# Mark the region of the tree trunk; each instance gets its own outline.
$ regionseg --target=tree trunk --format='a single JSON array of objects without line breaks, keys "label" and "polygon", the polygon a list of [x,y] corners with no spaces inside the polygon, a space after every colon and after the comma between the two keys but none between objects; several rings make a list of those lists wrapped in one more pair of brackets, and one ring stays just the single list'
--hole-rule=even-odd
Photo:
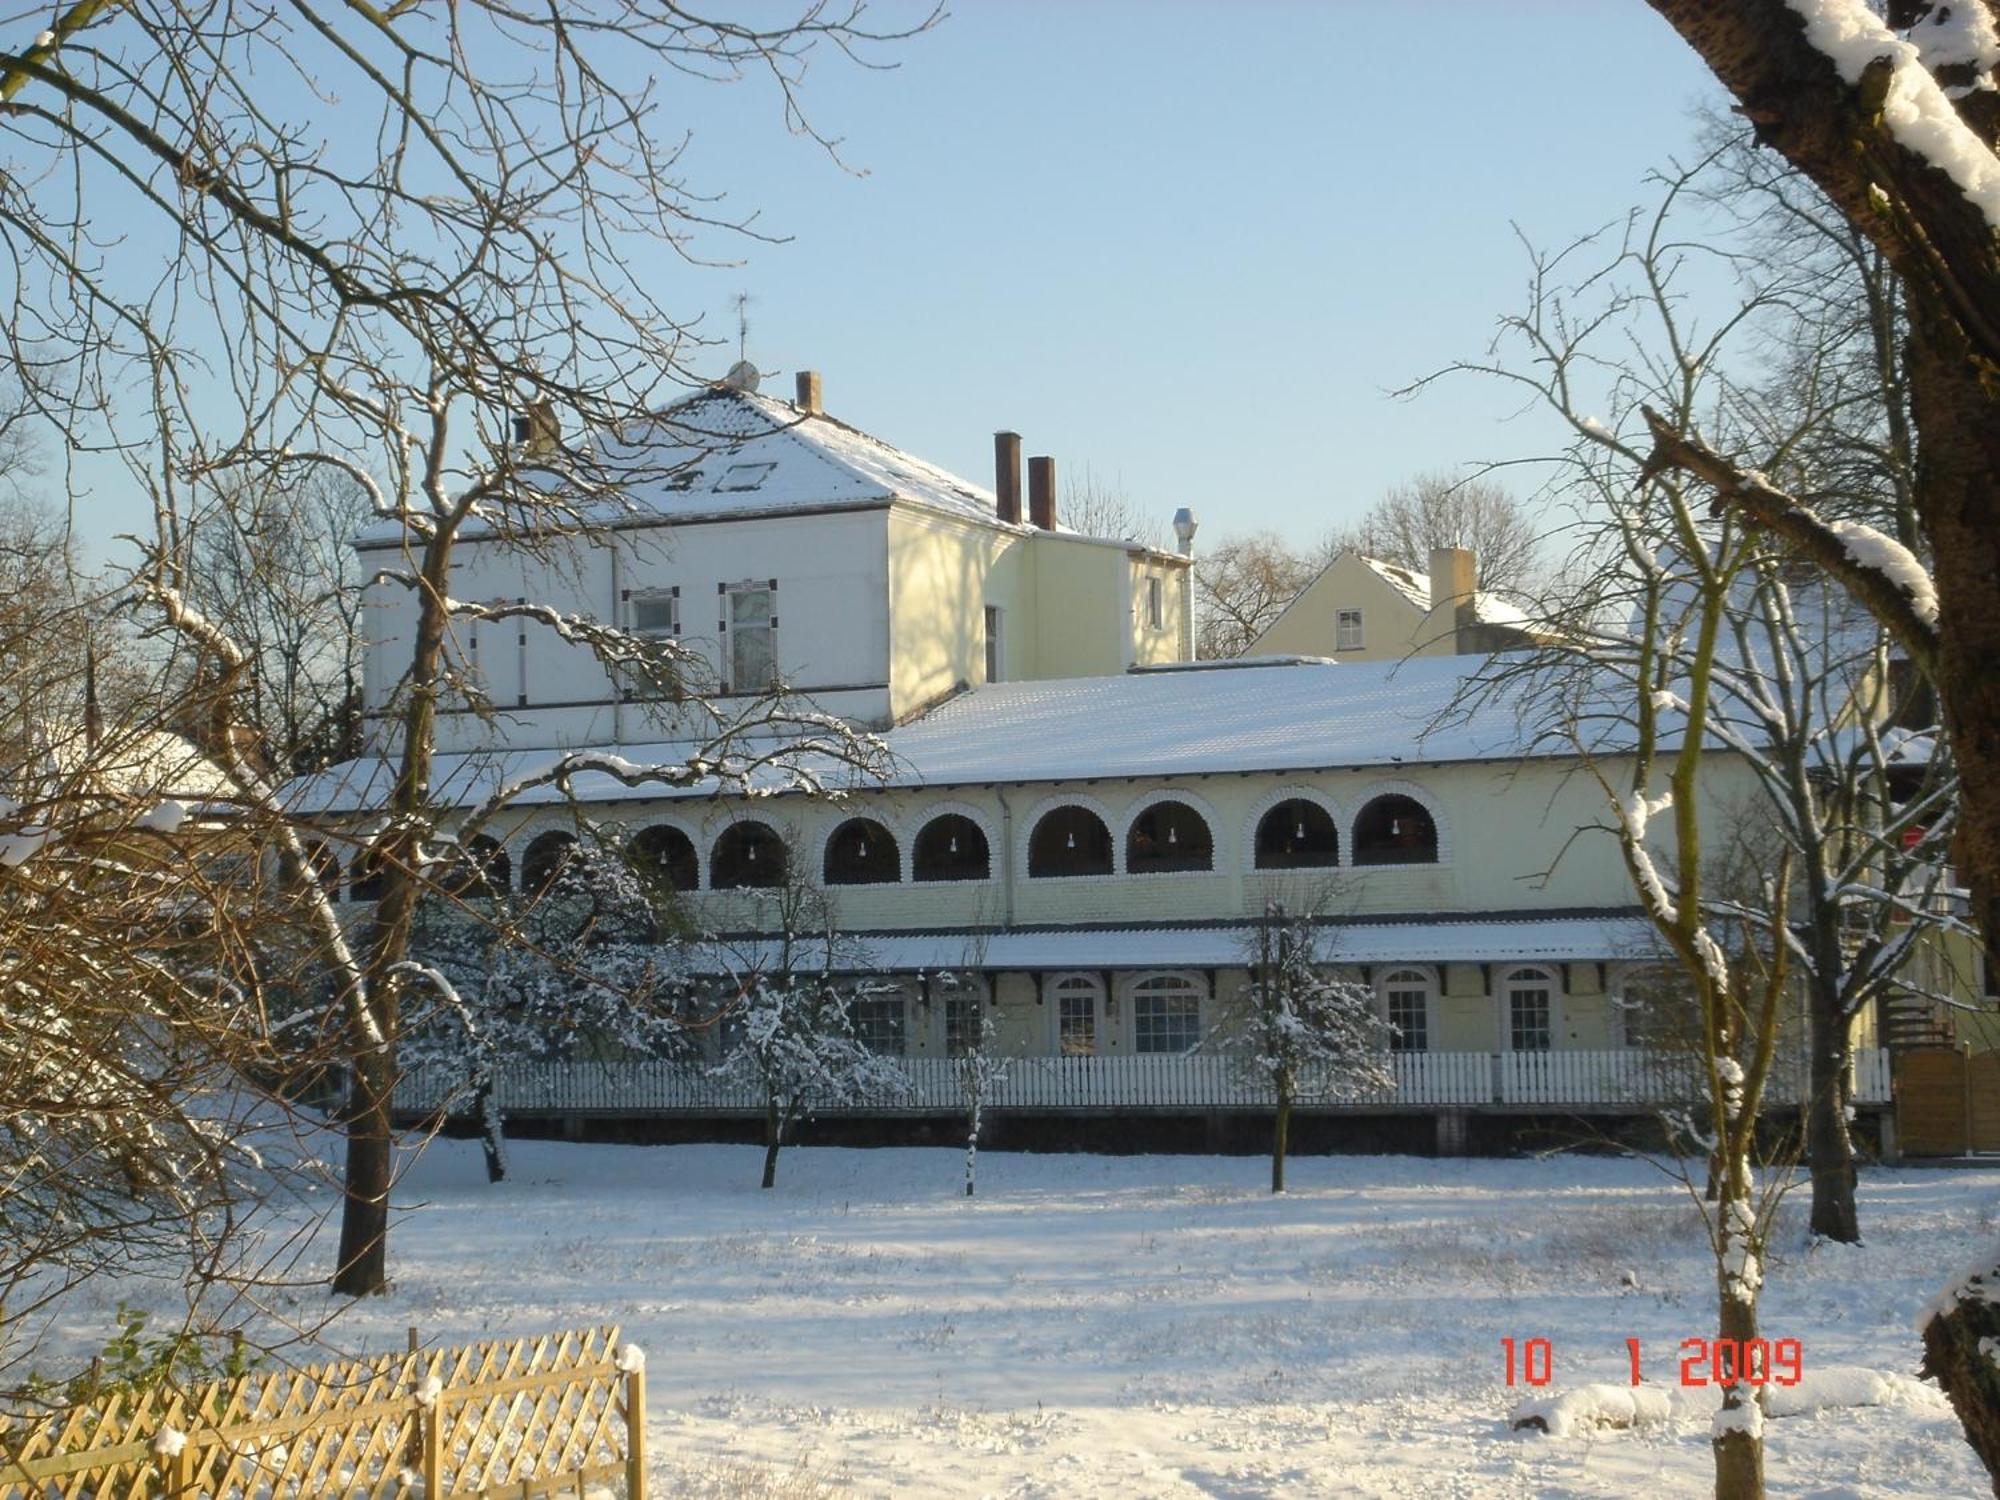
[{"label": "tree trunk", "polygon": [[1271,1193],[1276,1194],[1285,1192],[1285,1170],[1292,1105],[1292,1097],[1289,1078],[1280,1073],[1277,1086],[1277,1105],[1274,1127],[1271,1180]]},{"label": "tree trunk", "polygon": [[1811,986],[1809,1093],[1807,1124],[1807,1148],[1812,1187],[1810,1232],[1824,1239],[1853,1245],[1861,1241],[1856,1200],[1857,1178],[1853,1145],[1847,1119],[1849,1049],[1845,1043],[1846,1023],[1835,998],[1822,993],[1826,987],[1816,979]]},{"label": "tree trunk", "polygon": [[[1924,1357],[1921,1373],[1939,1381],[1949,1397],[1971,1445],[1990,1474],[2000,1475],[2000,1368],[1985,1350],[2000,1338],[2000,1304],[1978,1294],[1950,1299],[1946,1310],[1933,1317],[1923,1329]],[[1986,1285],[2000,1284],[2000,1265],[1977,1280]],[[1994,1493],[2000,1497],[2000,1480],[1995,1480]]]},{"label": "tree trunk", "polygon": [[379,1051],[364,1051],[355,1058],[347,1125],[342,1224],[337,1267],[331,1286],[336,1294],[351,1296],[377,1295],[387,1291],[386,1241],[393,1170],[393,1136],[390,1113],[394,1074],[393,1061]]},{"label": "tree trunk", "polygon": [[968,1128],[965,1165],[964,1195],[969,1198],[975,1196],[977,1145],[981,1125],[982,1099],[975,1095],[968,1113]]},{"label": "tree trunk", "polygon": [[483,1156],[489,1185],[505,1180],[507,1168],[504,1140],[504,1121],[493,1080],[489,1076],[481,1080],[474,1099],[481,1119]]},{"label": "tree trunk", "polygon": [[[1764,1500],[1764,1446],[1761,1433],[1761,1413],[1745,1410],[1758,1404],[1760,1392],[1742,1379],[1743,1372],[1739,1364],[1736,1384],[1724,1388],[1724,1404],[1718,1419],[1726,1421],[1732,1412],[1744,1412],[1748,1426],[1731,1426],[1712,1438],[1715,1463],[1715,1500]],[[1720,1304],[1719,1337],[1734,1341],[1738,1352],[1748,1348],[1749,1341],[1758,1337],[1757,1307],[1753,1295],[1737,1295],[1725,1276]],[[1723,1212],[1728,1212],[1732,1205],[1725,1202]]]},{"label": "tree trunk", "polygon": [[782,1141],[782,1118],[777,1102],[773,1099],[767,1103],[766,1124],[766,1145],[761,1184],[762,1189],[774,1189],[778,1157]]}]

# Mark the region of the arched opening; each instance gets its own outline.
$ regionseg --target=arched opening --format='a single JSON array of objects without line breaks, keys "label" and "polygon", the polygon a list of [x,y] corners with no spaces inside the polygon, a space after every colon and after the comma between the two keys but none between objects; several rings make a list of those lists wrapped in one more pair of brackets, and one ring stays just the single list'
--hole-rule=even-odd
[{"label": "arched opening", "polygon": [[1208,824],[1196,810],[1182,801],[1167,800],[1148,805],[1132,822],[1127,837],[1126,864],[1127,873],[1153,873],[1212,870],[1213,866],[1213,839]]},{"label": "arched opening", "polygon": [[1099,1018],[1103,1012],[1104,988],[1101,981],[1094,975],[1076,974],[1056,979],[1050,986],[1056,1030],[1057,1052],[1063,1056],[1090,1056],[1097,1054]]},{"label": "arched opening", "polygon": [[385,867],[379,850],[372,845],[363,849],[351,862],[349,887],[350,899],[356,902],[374,902],[382,898],[385,882]]},{"label": "arched opening", "polygon": [[991,874],[990,851],[984,830],[971,818],[956,813],[939,815],[926,823],[916,836],[912,852],[913,878],[917,881],[989,880]]},{"label": "arched opening", "polygon": [[1434,987],[1431,976],[1420,970],[1404,968],[1388,972],[1380,982],[1385,1016],[1391,1028],[1390,1049],[1396,1052],[1424,1052],[1429,1048]]},{"label": "arched opening", "polygon": [[1539,968],[1519,968],[1508,973],[1502,981],[1502,994],[1507,1016],[1509,1050],[1524,1052],[1549,1051],[1553,1044],[1558,986],[1550,972]]},{"label": "arched opening", "polygon": [[511,889],[511,860],[504,847],[498,840],[488,835],[481,834],[474,837],[467,846],[467,851],[478,871],[482,889],[480,894],[492,898],[504,897]]},{"label": "arched opening", "polygon": [[711,888],[720,890],[776,887],[783,883],[787,874],[786,848],[777,833],[766,824],[754,821],[745,821],[730,825],[715,842],[710,857]]},{"label": "arched opening", "polygon": [[1256,828],[1254,862],[1258,869],[1334,867],[1338,864],[1339,832],[1333,817],[1317,803],[1303,798],[1281,801],[1263,815]]},{"label": "arched opening", "polygon": [[632,839],[628,847],[628,859],[642,879],[658,887],[663,886],[675,892],[689,892],[697,889],[699,882],[699,858],[693,842],[686,833],[671,825],[654,825],[641,829]]},{"label": "arched opening", "polygon": [[1203,990],[1194,980],[1183,975],[1165,974],[1144,978],[1132,990],[1134,1047],[1138,1053],[1181,1054],[1192,1052],[1201,1042],[1200,1004]]},{"label": "arched opening", "polygon": [[491,836],[479,835],[464,845],[446,845],[441,854],[441,867],[434,881],[435,886],[449,896],[464,899],[487,899],[505,895],[510,885],[510,863],[503,847]]},{"label": "arched opening", "polygon": [[1435,863],[1439,854],[1436,825],[1429,811],[1414,799],[1397,793],[1375,797],[1363,807],[1355,821],[1353,859],[1355,865],[1381,865]]},{"label": "arched opening", "polygon": [[900,878],[900,850],[893,836],[883,824],[870,818],[858,817],[847,820],[836,829],[827,842],[823,862],[823,878],[826,885],[860,885],[898,882]]},{"label": "arched opening", "polygon": [[546,893],[576,856],[577,841],[574,835],[560,830],[551,830],[536,837],[527,847],[522,862],[520,887],[523,895],[538,897]]},{"label": "arched opening", "polygon": [[1029,877],[1034,878],[1110,875],[1113,871],[1113,844],[1105,823],[1088,808],[1073,805],[1056,808],[1044,815],[1034,828],[1029,845]]}]

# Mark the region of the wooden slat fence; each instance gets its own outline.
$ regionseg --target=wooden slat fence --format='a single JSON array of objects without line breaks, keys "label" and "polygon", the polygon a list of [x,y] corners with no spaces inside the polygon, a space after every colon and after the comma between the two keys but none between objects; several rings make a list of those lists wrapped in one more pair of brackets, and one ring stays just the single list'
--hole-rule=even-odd
[{"label": "wooden slat fence", "polygon": [[[1308,1108],[1398,1108],[1435,1106],[1648,1105],[1701,1097],[1699,1061],[1686,1054],[1633,1048],[1595,1051],[1390,1053],[1384,1058],[1394,1084],[1354,1094],[1306,1091]],[[1262,1108],[1271,1105],[1271,1094],[1227,1056],[1197,1053],[1120,1056],[1066,1056],[1013,1058],[1005,1080],[991,1086],[984,1105],[989,1111],[1194,1110]],[[502,1107],[512,1113],[569,1115],[757,1114],[762,1104],[750,1088],[718,1080],[699,1062],[637,1060],[518,1065],[507,1070],[498,1082]],[[958,1068],[949,1057],[914,1057],[899,1062],[907,1087],[898,1096],[823,1105],[824,1114],[946,1113],[963,1107]],[[397,1108],[413,1114],[439,1110],[459,1096],[460,1080],[447,1072],[419,1069],[407,1073],[396,1093]],[[1890,1096],[1887,1053],[1870,1051],[1857,1056],[1854,1098],[1861,1103],[1886,1102]],[[1795,1102],[1804,1097],[1804,1066],[1786,1058],[1772,1081],[1771,1098]]]},{"label": "wooden slat fence", "polygon": [[634,1500],[645,1497],[644,1362],[634,1346],[620,1344],[615,1326],[247,1375],[183,1391],[118,1392],[36,1421],[0,1426],[0,1500],[359,1500],[364,1497],[582,1496],[589,1485],[621,1484]]}]

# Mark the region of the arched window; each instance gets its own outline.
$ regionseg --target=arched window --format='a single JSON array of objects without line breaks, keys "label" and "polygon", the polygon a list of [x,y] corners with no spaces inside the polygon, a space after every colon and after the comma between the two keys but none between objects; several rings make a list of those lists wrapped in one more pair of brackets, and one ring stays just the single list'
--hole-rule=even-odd
[{"label": "arched window", "polygon": [[377,849],[371,846],[362,850],[353,860],[350,867],[350,899],[356,902],[372,902],[380,900],[383,894],[384,878],[383,862]]},{"label": "arched window", "polygon": [[1411,797],[1390,793],[1373,799],[1363,807],[1355,821],[1353,863],[1357,865],[1436,863],[1438,856],[1437,828],[1429,811]]},{"label": "arched window", "polygon": [[306,865],[330,900],[339,901],[342,876],[339,858],[325,842],[312,839],[304,844]]},{"label": "arched window", "polygon": [[549,888],[576,857],[576,835],[552,828],[546,833],[537,835],[521,858],[521,894],[525,896],[539,896]]},{"label": "arched window", "polygon": [[976,821],[961,814],[944,814],[929,820],[918,833],[913,848],[913,878],[917,881],[952,881],[989,879],[991,871],[989,846],[985,833]]},{"label": "arched window", "polygon": [[1075,974],[1056,979],[1049,987],[1053,1000],[1057,1050],[1062,1056],[1088,1056],[1097,1054],[1099,1018],[1103,1010],[1104,988],[1100,979],[1093,975]]},{"label": "arched window", "polygon": [[1509,1050],[1527,1052],[1550,1050],[1553,1044],[1558,986],[1550,972],[1539,968],[1520,968],[1509,972],[1502,981],[1502,998],[1506,1009]]},{"label": "arched window", "polygon": [[439,864],[432,879],[436,888],[450,896],[462,899],[481,899],[505,895],[509,886],[510,863],[502,846],[490,836],[477,835],[467,845],[445,844],[437,852]]},{"label": "arched window", "polygon": [[1200,986],[1187,976],[1167,974],[1149,977],[1136,984],[1132,990],[1134,1042],[1136,1052],[1182,1054],[1193,1051],[1201,1041],[1200,1004],[1202,992]]},{"label": "arched window", "polygon": [[1400,1052],[1420,1052],[1429,1050],[1431,1012],[1434,990],[1430,975],[1415,969],[1397,969],[1386,974],[1380,982],[1386,1019],[1393,1029],[1390,1039],[1390,1050]]},{"label": "arched window", "polygon": [[687,834],[670,825],[653,825],[642,829],[633,837],[628,847],[628,859],[641,878],[658,886],[662,885],[676,892],[688,892],[699,888],[699,862],[696,849]]},{"label": "arched window", "polygon": [[1126,866],[1128,873],[1147,873],[1212,870],[1213,866],[1213,839],[1208,824],[1195,809],[1180,801],[1168,800],[1149,805],[1133,821],[1128,832]]},{"label": "arched window", "polygon": [[823,881],[829,885],[859,885],[897,882],[900,878],[900,851],[895,839],[884,825],[873,819],[858,817],[847,820],[836,829],[827,842],[823,862]]},{"label": "arched window", "polygon": [[1259,869],[1332,867],[1338,864],[1339,834],[1333,817],[1317,803],[1306,799],[1289,799],[1274,806],[1260,818],[1255,835],[1254,866]]},{"label": "arched window", "polygon": [[1046,813],[1034,828],[1029,845],[1029,874],[1030,878],[1109,875],[1113,870],[1113,849],[1111,837],[1103,821],[1091,810],[1078,806],[1063,806]]},{"label": "arched window", "polygon": [[766,824],[754,821],[735,823],[724,831],[712,847],[710,865],[711,887],[717,890],[776,887],[783,883],[787,874],[786,848],[777,833]]}]

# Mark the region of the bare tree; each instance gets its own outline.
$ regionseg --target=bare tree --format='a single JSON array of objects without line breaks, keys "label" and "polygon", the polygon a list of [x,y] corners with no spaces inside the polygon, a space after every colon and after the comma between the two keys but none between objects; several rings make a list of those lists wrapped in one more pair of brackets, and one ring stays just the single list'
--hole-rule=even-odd
[{"label": "bare tree", "polygon": [[1433,548],[1469,548],[1476,553],[1479,589],[1532,593],[1541,582],[1540,536],[1533,518],[1498,484],[1487,478],[1431,472],[1389,489],[1355,524],[1331,531],[1321,550],[1357,552],[1422,573],[1428,571]]},{"label": "bare tree", "polygon": [[1203,660],[1241,656],[1321,570],[1327,558],[1296,551],[1275,532],[1266,531],[1228,538],[1198,554],[1194,569],[1197,608],[1196,655]]},{"label": "bare tree", "polygon": [[1120,484],[1105,479],[1087,464],[1065,472],[1061,481],[1061,495],[1057,514],[1061,525],[1087,536],[1126,540],[1157,548],[1163,545],[1164,530],[1159,518],[1145,516]]},{"label": "bare tree", "polygon": [[[483,617],[549,631],[655,688],[690,755],[670,767],[615,766],[629,784],[729,781],[758,768],[867,757],[843,724],[789,705],[714,705],[699,660],[533,601],[497,609],[452,598],[452,564],[462,533],[540,556],[623,514],[628,486],[649,478],[643,437],[659,419],[660,393],[687,385],[696,338],[665,306],[674,281],[647,255],[692,257],[701,230],[755,231],[684,182],[679,125],[663,130],[653,75],[768,82],[793,129],[832,149],[800,109],[807,58],[830,48],[865,63],[892,34],[868,27],[860,0],[802,4],[770,25],[668,5],[582,2],[534,13],[482,0],[446,7],[252,9],[171,2],[157,7],[73,4],[37,36],[33,20],[0,64],[0,232],[12,251],[0,276],[0,340],[18,368],[34,371],[34,409],[71,447],[119,454],[156,509],[136,596],[178,636],[208,694],[202,740],[288,868],[310,869],[304,838],[258,755],[248,707],[254,652],[199,604],[193,538],[199,505],[222,486],[295,485],[316,473],[358,486],[401,547],[377,581],[409,590],[416,616],[383,732],[394,773],[371,814],[381,896],[356,933],[321,899],[311,925],[337,994],[352,1063],[343,1226],[334,1287],[356,1295],[385,1289],[392,1104],[410,928],[444,812],[431,790],[437,712],[462,685],[448,648],[455,629]],[[539,774],[562,783],[581,760]],[[176,251],[161,282],[159,246]]]}]

